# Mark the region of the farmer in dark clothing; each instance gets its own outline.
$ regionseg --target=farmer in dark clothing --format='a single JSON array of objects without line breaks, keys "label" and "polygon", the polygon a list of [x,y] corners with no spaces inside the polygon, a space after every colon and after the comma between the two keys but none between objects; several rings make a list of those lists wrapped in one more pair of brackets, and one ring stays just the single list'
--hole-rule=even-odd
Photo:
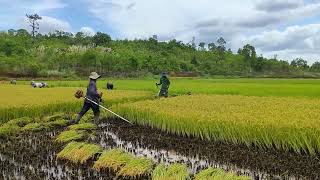
[{"label": "farmer in dark clothing", "polygon": [[[90,79],[89,84],[87,88],[86,97],[91,100],[97,103],[101,102],[102,92],[99,94],[97,91],[96,80],[101,77],[101,76],[96,73],[97,72],[92,72],[89,77]],[[78,123],[82,117],[90,108],[93,110],[94,116],[94,121],[97,123],[99,121],[99,117],[100,113],[99,106],[85,99],[82,109],[75,120],[73,120],[70,122],[71,124]]]},{"label": "farmer in dark clothing", "polygon": [[163,73],[161,74],[160,83],[156,83],[157,86],[162,85],[158,96],[161,97],[168,97],[168,91],[170,84],[170,82],[168,78],[166,73]]}]

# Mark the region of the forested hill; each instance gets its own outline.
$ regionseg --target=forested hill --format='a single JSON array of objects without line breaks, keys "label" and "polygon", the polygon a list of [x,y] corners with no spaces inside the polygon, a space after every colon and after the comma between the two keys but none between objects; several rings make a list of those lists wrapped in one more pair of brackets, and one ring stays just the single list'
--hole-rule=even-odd
[{"label": "forested hill", "polygon": [[130,77],[157,74],[164,71],[177,76],[229,75],[232,76],[259,76],[263,75],[284,76],[292,76],[304,74],[315,74],[320,71],[320,63],[314,63],[310,68],[304,59],[296,59],[290,63],[275,59],[267,59],[257,55],[253,46],[247,45],[239,49],[236,53],[226,49],[227,44],[222,37],[215,42],[206,45],[205,43],[193,44],[185,44],[179,41],[173,40],[166,42],[160,42],[153,38],[146,40],[112,40],[109,35],[99,32],[95,35],[91,37],[79,32],[75,34],[59,31],[50,34],[44,35],[39,34],[34,37],[25,30],[21,29],[0,33],[0,76],[7,77],[64,77],[85,76],[91,71],[96,71],[104,75]]}]

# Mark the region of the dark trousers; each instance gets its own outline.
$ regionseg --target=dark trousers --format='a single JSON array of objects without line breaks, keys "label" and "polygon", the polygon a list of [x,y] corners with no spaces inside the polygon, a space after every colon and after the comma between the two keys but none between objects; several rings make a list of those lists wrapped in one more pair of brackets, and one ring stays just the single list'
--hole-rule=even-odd
[{"label": "dark trousers", "polygon": [[99,106],[94,104],[90,102],[84,102],[84,104],[79,114],[81,116],[82,116],[91,108],[94,114],[94,116],[99,116],[100,113]]},{"label": "dark trousers", "polygon": [[161,88],[159,92],[159,97],[168,97],[168,89],[166,88]]}]

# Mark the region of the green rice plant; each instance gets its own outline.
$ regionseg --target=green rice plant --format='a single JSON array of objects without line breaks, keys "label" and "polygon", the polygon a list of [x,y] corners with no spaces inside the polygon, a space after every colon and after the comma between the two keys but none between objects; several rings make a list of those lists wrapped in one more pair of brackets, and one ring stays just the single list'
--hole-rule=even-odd
[{"label": "green rice plant", "polygon": [[85,139],[85,138],[87,135],[87,133],[85,131],[81,130],[67,130],[69,131],[64,131],[60,133],[56,139],[56,141],[60,143],[64,143],[72,141],[77,141]]},{"label": "green rice plant", "polygon": [[109,169],[114,171],[115,172],[116,172],[127,163],[133,159],[134,158],[132,154],[128,153],[121,149],[110,149],[112,150],[104,151],[102,154],[99,158],[95,163],[93,167],[95,170],[99,171]]},{"label": "green rice plant", "polygon": [[254,144],[261,148],[274,148],[288,151],[293,150],[299,153],[304,152],[314,154],[320,151],[320,126],[319,111],[320,99],[295,98],[281,97],[257,97],[243,96],[221,95],[193,95],[191,96],[181,96],[172,98],[153,100],[149,100],[116,105],[112,109],[128,119],[137,123],[157,128],[173,133],[184,136],[195,136],[203,139],[223,141],[239,144],[244,144],[250,147]]},{"label": "green rice plant", "polygon": [[68,127],[70,130],[95,130],[97,127],[97,125],[92,123],[82,123],[78,124],[72,125]]},{"label": "green rice plant", "polygon": [[247,176],[237,176],[236,174],[228,172],[226,172],[223,170],[219,168],[212,168],[210,167],[206,169],[201,171],[197,174],[195,176],[195,180],[250,180],[251,178]]},{"label": "green rice plant", "polygon": [[[320,85],[318,79],[301,79],[257,78],[230,78],[226,79],[225,77],[213,79],[205,78],[175,78],[173,77],[169,79],[172,82],[169,90],[169,94],[186,94],[190,91],[193,94],[210,94],[233,95],[258,96],[270,96],[289,97],[287,96],[296,97],[306,97],[315,98],[320,97]],[[153,84],[158,81],[158,78],[154,79],[154,78],[143,79],[139,78],[140,79],[112,79],[116,89],[119,90],[149,91],[155,93],[159,91]],[[54,87],[86,87],[88,83],[88,80],[81,80],[79,81],[48,81],[48,83]],[[98,81],[98,88],[105,88],[106,82],[107,80],[102,79]],[[29,81],[21,83],[29,85]]]},{"label": "green rice plant", "polygon": [[118,176],[134,178],[137,178],[150,175],[154,164],[154,162],[150,159],[142,157],[138,157],[140,158],[134,158],[132,159],[123,166],[117,173]]},{"label": "green rice plant", "polygon": [[83,143],[79,142],[71,142],[60,152],[57,154],[57,158],[67,160],[75,164],[85,164],[89,159],[95,157],[93,156],[100,152],[103,150],[102,149],[99,145]]},{"label": "green rice plant", "polygon": [[155,180],[186,180],[190,179],[190,178],[187,166],[183,164],[180,164],[176,163],[171,165],[167,167],[162,163],[160,163],[154,170],[152,173],[152,179]]}]

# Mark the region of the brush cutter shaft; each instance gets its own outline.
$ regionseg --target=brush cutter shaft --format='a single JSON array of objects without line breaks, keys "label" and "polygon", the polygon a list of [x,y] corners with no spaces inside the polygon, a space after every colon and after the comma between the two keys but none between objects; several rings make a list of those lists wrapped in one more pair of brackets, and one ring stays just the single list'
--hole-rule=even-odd
[{"label": "brush cutter shaft", "polygon": [[133,124],[131,122],[117,114],[103,106],[90,99],[86,97],[84,97],[85,99],[95,104],[96,105],[97,105],[106,110],[114,115],[127,122],[131,124]]}]

